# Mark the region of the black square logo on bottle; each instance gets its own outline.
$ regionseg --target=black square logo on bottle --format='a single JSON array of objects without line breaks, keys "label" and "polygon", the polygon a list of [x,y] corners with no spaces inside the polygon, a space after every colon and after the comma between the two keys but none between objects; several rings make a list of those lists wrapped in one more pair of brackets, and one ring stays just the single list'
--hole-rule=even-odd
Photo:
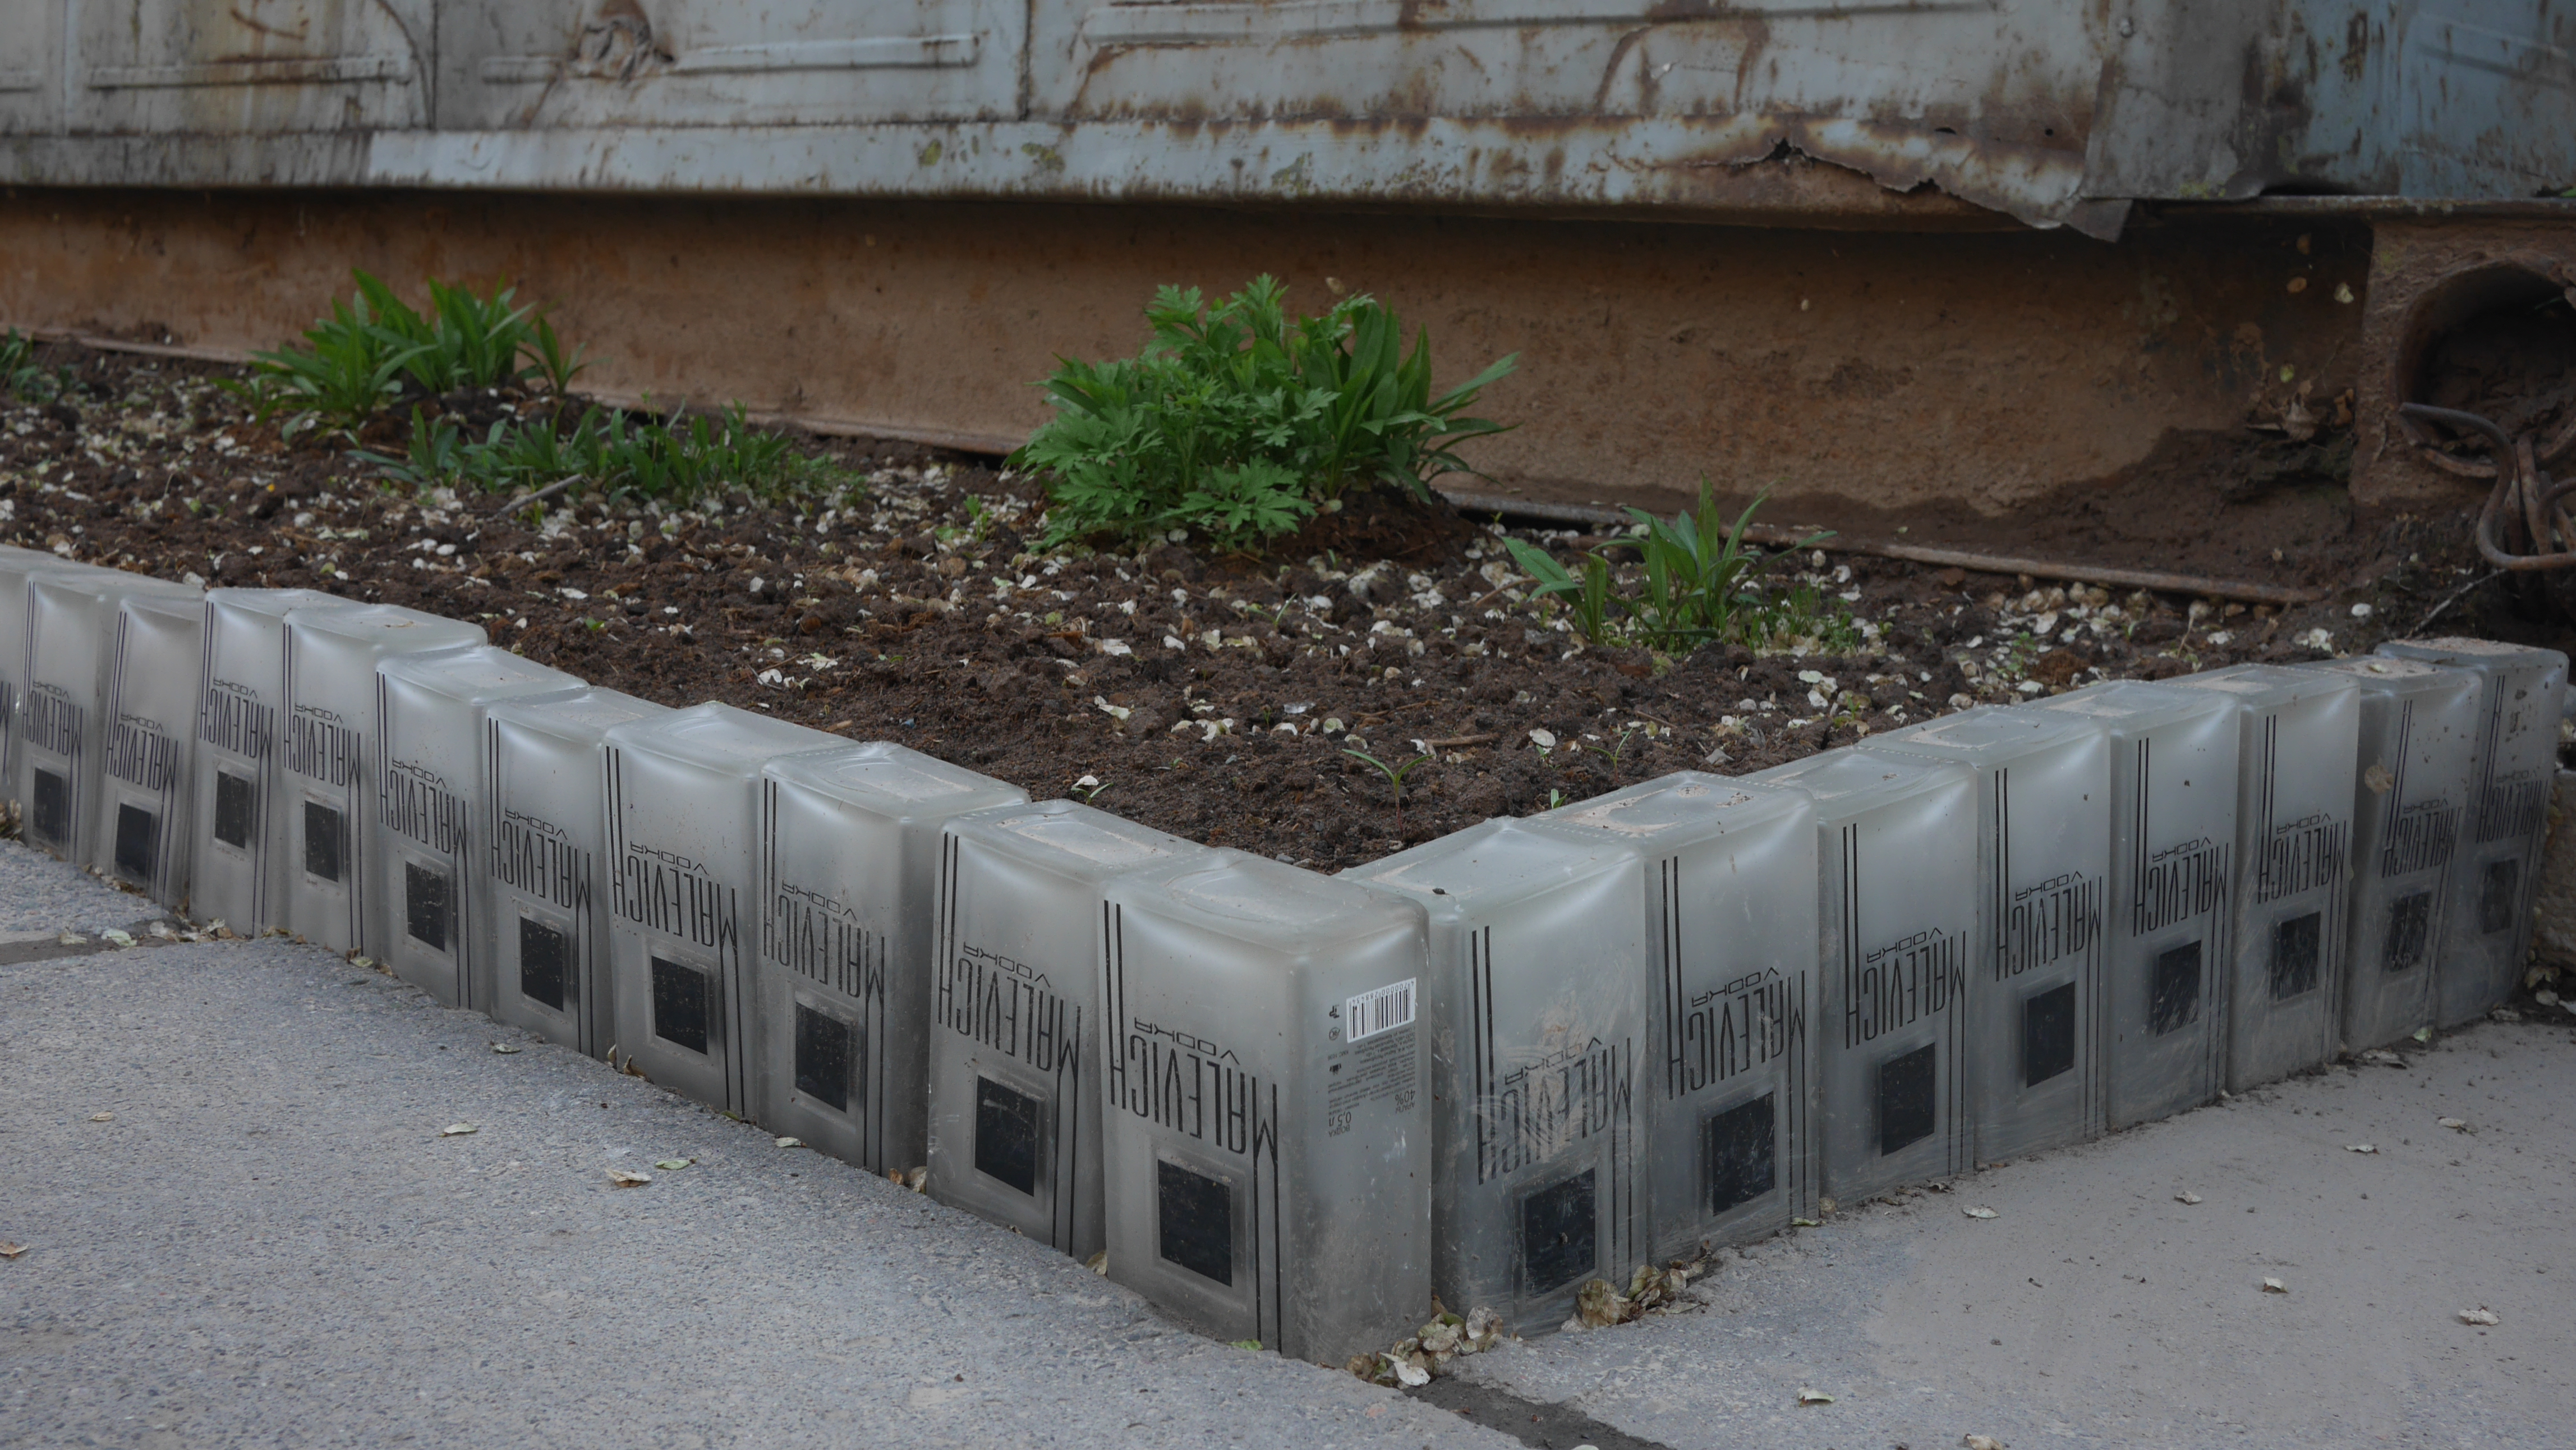
[{"label": "black square logo on bottle", "polygon": [[450,879],[444,871],[407,861],[404,865],[406,931],[413,940],[434,951],[447,951],[449,930]]},{"label": "black square logo on bottle", "polygon": [[1710,1214],[1720,1214],[1770,1193],[1776,1183],[1776,1096],[1768,1093],[1710,1116],[1704,1126],[1704,1153]]},{"label": "black square logo on bottle", "polygon": [[1590,1169],[1527,1195],[1522,1202],[1522,1235],[1524,1292],[1531,1295],[1547,1294],[1596,1271],[1596,1169]]},{"label": "black square logo on bottle", "polygon": [[977,1080],[975,1116],[974,1159],[977,1171],[1023,1194],[1034,1196],[1042,1135],[1044,1104],[1036,1097],[980,1076]]},{"label": "black square logo on bottle", "polygon": [[1229,1286],[1233,1283],[1234,1255],[1232,1196],[1227,1183],[1165,1159],[1158,1159],[1156,1193],[1158,1253],[1161,1258],[1217,1283]]},{"label": "black square logo on bottle", "polygon": [[311,877],[336,883],[342,879],[345,843],[342,812],[316,802],[306,801],[303,806],[304,834],[304,869]]},{"label": "black square logo on bottle", "polygon": [[2277,1001],[2305,994],[2318,986],[2321,954],[2322,914],[2313,911],[2278,922],[2273,929],[2269,978],[2270,996]]},{"label": "black square logo on bottle", "polygon": [[2165,950],[2157,956],[2150,984],[2149,1024],[2152,1034],[2165,1035],[2195,1021],[2201,993],[2202,944],[2194,940]]},{"label": "black square logo on bottle", "polygon": [[2433,893],[2429,890],[2420,890],[2398,897],[2390,903],[2387,925],[2383,940],[2383,968],[2390,974],[2409,972],[2423,964],[2428,946]]},{"label": "black square logo on bottle", "polygon": [[795,1005],[794,1074],[796,1091],[837,1111],[848,1111],[856,1052],[857,1035],[853,1024],[836,1015],[817,1011],[801,1003]]},{"label": "black square logo on bottle", "polygon": [[545,923],[522,917],[519,922],[519,979],[521,995],[558,1012],[564,1009],[567,993],[569,942],[565,933]]},{"label": "black square logo on bottle", "polygon": [[213,835],[217,841],[233,848],[246,850],[256,822],[256,799],[251,781],[241,776],[220,769],[215,777]]},{"label": "black square logo on bottle", "polygon": [[148,884],[152,880],[158,856],[159,835],[157,813],[132,804],[120,802],[117,809],[113,861],[116,871],[127,880],[139,884]]},{"label": "black square logo on bottle", "polygon": [[651,960],[651,979],[653,1030],[657,1036],[696,1053],[708,1053],[713,992],[709,972],[654,956]]},{"label": "black square logo on bottle", "polygon": [[57,772],[37,768],[31,770],[32,782],[27,821],[30,832],[39,842],[60,848],[68,846],[70,799],[66,778]]},{"label": "black square logo on bottle", "polygon": [[2480,897],[2480,929],[2482,934],[2494,934],[2512,930],[2515,924],[2518,895],[2519,861],[2511,857],[2490,862],[2482,870]]},{"label": "black square logo on bottle", "polygon": [[1892,1154],[1934,1133],[1937,1121],[1936,1048],[1927,1044],[1887,1060],[1879,1066],[1876,1099],[1881,1156]]},{"label": "black square logo on bottle", "polygon": [[2076,985],[2071,981],[2024,998],[2022,1022],[2022,1060],[2026,1087],[2034,1086],[2072,1070],[2076,1052]]}]

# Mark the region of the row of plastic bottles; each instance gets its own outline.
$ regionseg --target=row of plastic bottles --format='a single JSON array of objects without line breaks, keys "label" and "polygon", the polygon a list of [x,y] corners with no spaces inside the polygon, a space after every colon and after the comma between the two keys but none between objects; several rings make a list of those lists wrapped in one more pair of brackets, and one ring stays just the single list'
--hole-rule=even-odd
[{"label": "row of plastic bottles", "polygon": [[672,711],[527,662],[465,623],[303,591],[192,588],[0,550],[6,776],[31,842],[245,933],[274,927],[381,961],[446,1004],[480,1010],[883,1174],[926,1166],[929,1193],[1086,1260],[1207,1333],[1325,1362],[1393,1342],[1442,1300],[1535,1332],[1565,1320],[1581,1286],[1905,1184],[2092,1137],[2487,1010],[2520,973],[2553,773],[2567,662],[2555,652],[2451,638],[2308,667],[2247,666],[1961,713],[1741,779],[1686,772],[1527,819],[1492,821],[1333,877],[1174,837],[1071,801],[1051,801],[891,744],[853,742],[720,704]]}]

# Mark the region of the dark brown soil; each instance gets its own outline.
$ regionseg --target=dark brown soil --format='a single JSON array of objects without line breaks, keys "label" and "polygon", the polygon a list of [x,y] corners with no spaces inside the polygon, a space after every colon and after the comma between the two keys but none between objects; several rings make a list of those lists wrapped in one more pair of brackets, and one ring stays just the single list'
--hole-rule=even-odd
[{"label": "dark brown soil", "polygon": [[[1359,497],[1265,559],[1211,559],[1169,544],[1139,556],[1034,553],[1036,492],[985,459],[872,440],[804,440],[855,473],[839,497],[668,510],[585,503],[534,528],[492,515],[492,499],[416,498],[378,483],[336,451],[281,448],[272,431],[250,427],[205,366],[49,348],[79,381],[61,402],[0,406],[0,536],[86,560],[229,585],[309,586],[483,621],[496,641],[597,682],[675,705],[715,698],[861,737],[895,740],[1055,797],[1093,777],[1099,806],[1189,837],[1333,869],[1496,815],[1525,813],[1686,767],[1740,773],[1973,702],[2020,699],[2110,676],[2162,676],[2244,659],[2294,660],[2365,649],[2470,583],[2461,517],[2358,519],[2339,490],[2305,472],[2231,498],[2180,458],[2056,522],[2068,551],[2137,566],[2215,568],[2297,521],[2301,576],[2338,589],[2332,600],[2286,612],[2081,590],[1856,557],[1795,562],[1831,608],[1850,615],[1772,653],[1716,645],[1682,656],[1580,646],[1549,605],[1532,605],[1490,527],[1379,495]],[[2438,625],[2566,643],[2515,618],[2490,584],[2445,606]],[[1389,782],[1351,748],[1396,764],[1424,752],[1399,813]]]}]

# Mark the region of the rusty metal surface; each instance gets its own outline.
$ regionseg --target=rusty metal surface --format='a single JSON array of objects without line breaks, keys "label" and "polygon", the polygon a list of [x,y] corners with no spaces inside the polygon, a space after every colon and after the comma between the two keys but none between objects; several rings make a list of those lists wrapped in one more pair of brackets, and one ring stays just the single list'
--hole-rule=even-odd
[{"label": "rusty metal surface", "polygon": [[[402,186],[964,198],[1316,202],[1521,209],[1663,209],[1720,215],[1956,221],[1961,208],[2112,236],[2135,200],[2238,200],[2276,191],[2495,199],[2531,197],[2576,183],[2576,9],[2556,0],[2037,0],[1241,0],[1230,4],[1061,0],[0,0],[0,184]],[[1857,186],[1782,182],[1804,162],[1866,180]]]},{"label": "rusty metal surface", "polygon": [[0,324],[102,333],[239,354],[294,336],[361,267],[381,276],[516,284],[599,361],[582,386],[613,397],[745,406],[832,427],[1007,448],[1047,415],[1037,386],[1057,355],[1123,356],[1144,340],[1140,308],[1159,283],[1231,289],[1255,266],[1277,272],[1298,307],[1364,289],[1430,331],[1442,379],[1459,380],[1504,352],[1520,354],[1521,371],[1487,396],[1492,412],[1523,425],[1474,448],[1484,491],[1526,502],[1632,502],[1666,512],[1688,504],[1703,474],[1739,493],[1769,487],[1796,518],[1854,528],[1842,505],[1991,515],[2146,459],[2172,431],[2230,430],[2279,413],[2305,385],[2321,406],[2358,384],[2371,227],[2316,220],[2141,223],[2110,247],[2062,231],[1842,231],[1161,206],[390,191],[22,190],[0,196]]}]

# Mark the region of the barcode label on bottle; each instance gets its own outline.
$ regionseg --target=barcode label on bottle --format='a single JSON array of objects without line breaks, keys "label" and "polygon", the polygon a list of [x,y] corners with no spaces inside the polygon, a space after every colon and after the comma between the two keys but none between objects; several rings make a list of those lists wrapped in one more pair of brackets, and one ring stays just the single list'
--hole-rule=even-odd
[{"label": "barcode label on bottle", "polygon": [[1415,979],[1409,979],[1349,998],[1347,1041],[1357,1042],[1385,1031],[1411,1025],[1415,1019]]}]

